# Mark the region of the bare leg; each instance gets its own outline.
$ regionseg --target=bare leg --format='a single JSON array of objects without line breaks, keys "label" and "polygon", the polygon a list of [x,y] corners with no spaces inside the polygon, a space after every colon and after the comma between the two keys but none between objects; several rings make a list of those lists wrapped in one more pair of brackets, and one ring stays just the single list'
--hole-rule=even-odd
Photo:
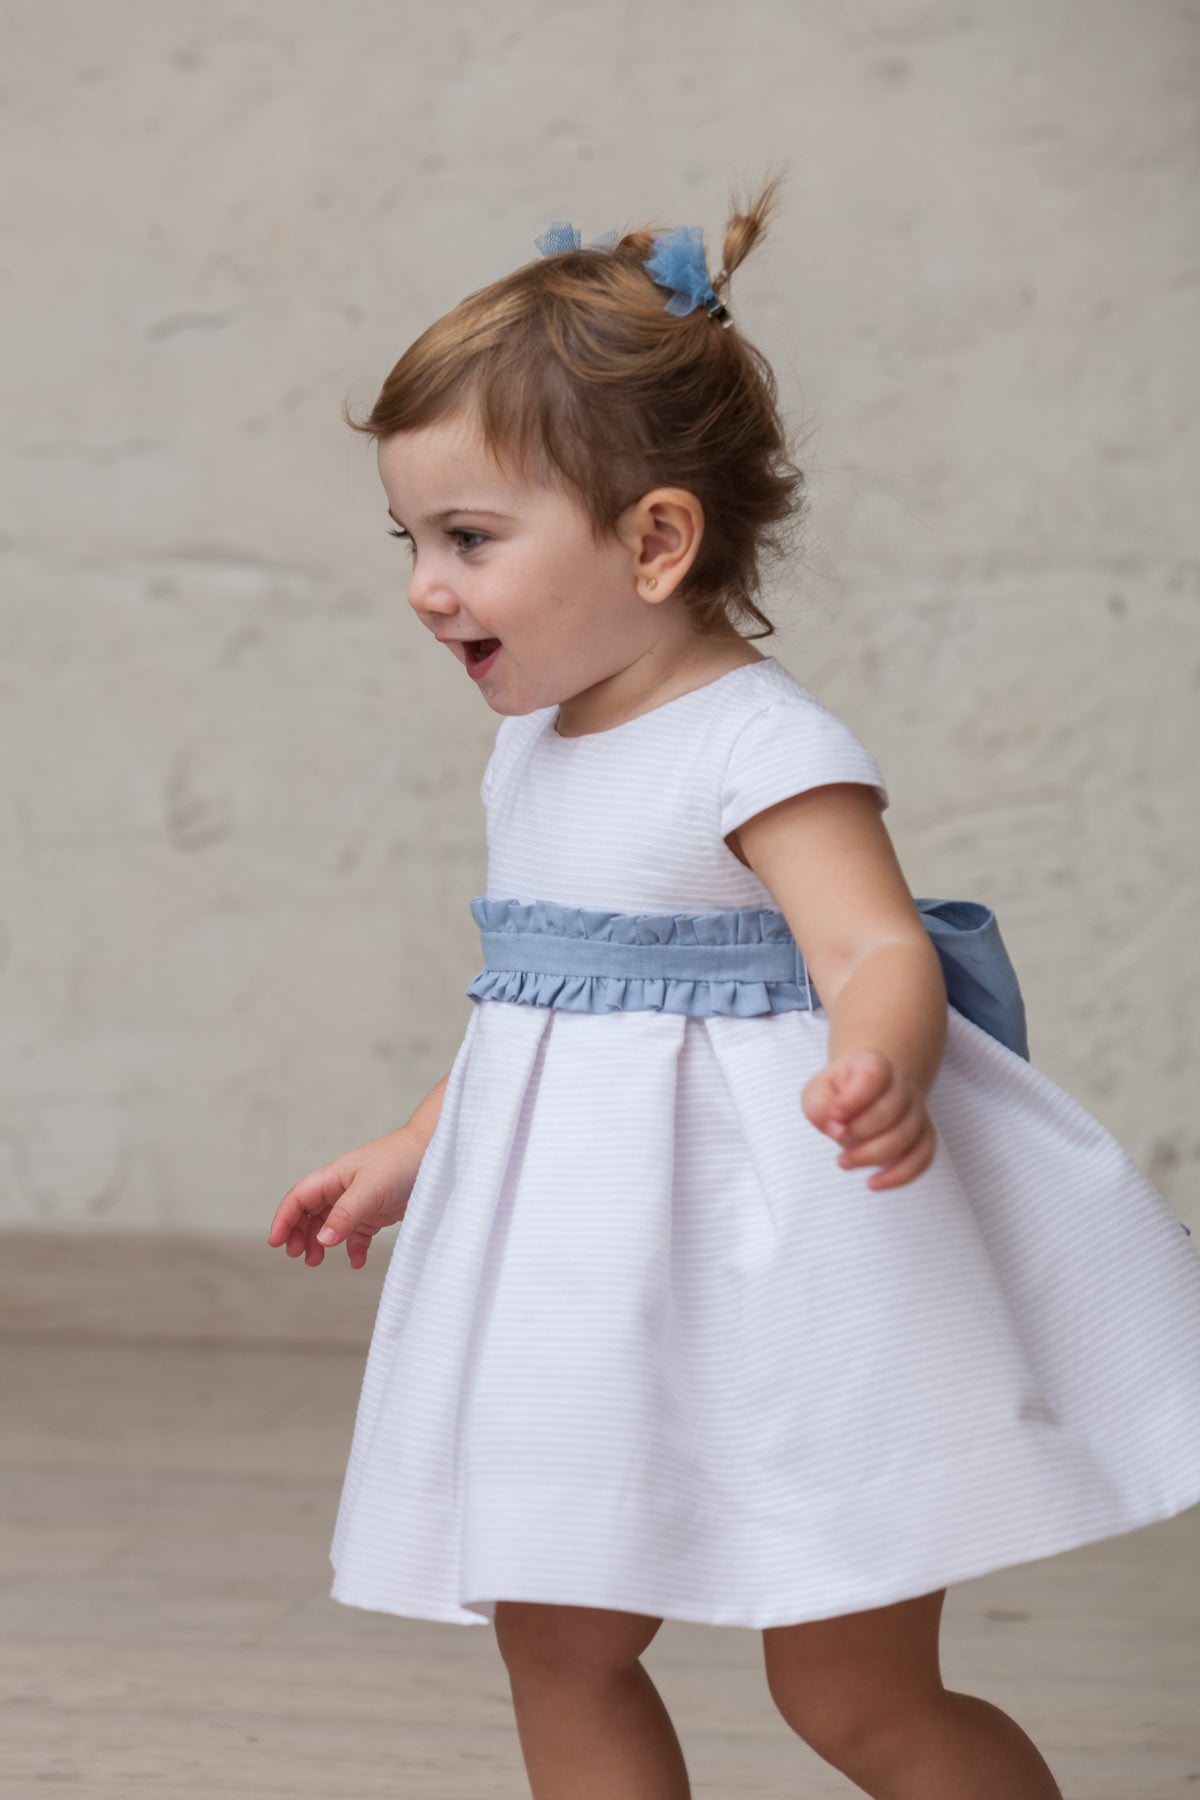
[{"label": "bare leg", "polygon": [[812,1748],[875,1800],[1062,1800],[1061,1790],[1034,1744],[1011,1718],[989,1702],[947,1690],[940,1679],[938,1636],[945,1589],[919,1598],[834,1619],[767,1629],[763,1635],[768,1687],[783,1717]]},{"label": "bare leg", "polygon": [[1040,1753],[1014,1720],[988,1701],[946,1690],[939,1706],[908,1720],[892,1744],[881,1738],[873,1758],[868,1756],[861,1765],[868,1781],[863,1790],[880,1800],[1023,1800],[1062,1800],[1061,1791]]},{"label": "bare leg", "polygon": [[640,1657],[663,1621],[644,1615],[580,1607],[499,1601],[495,1613],[496,1639],[508,1672],[518,1733],[533,1800],[689,1800],[690,1788],[681,1746],[662,1700]]}]

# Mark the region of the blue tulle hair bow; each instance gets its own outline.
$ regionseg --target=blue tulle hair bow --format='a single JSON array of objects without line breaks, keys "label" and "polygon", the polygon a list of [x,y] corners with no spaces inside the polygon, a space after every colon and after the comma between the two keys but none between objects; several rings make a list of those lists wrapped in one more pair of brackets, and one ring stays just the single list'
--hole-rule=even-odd
[{"label": "blue tulle hair bow", "polygon": [[[583,249],[581,231],[568,221],[555,221],[535,239],[536,246],[543,255],[549,255],[573,249]],[[616,243],[620,235],[617,230],[613,229],[592,240],[587,249],[610,248]]]},{"label": "blue tulle hair bow", "polygon": [[685,316],[701,304],[711,311],[721,304],[710,282],[703,242],[703,231],[701,226],[681,226],[655,236],[655,253],[644,265],[656,284],[673,290],[663,309],[677,316]]},{"label": "blue tulle hair bow", "polygon": [[[699,226],[682,226],[654,235],[655,252],[643,265],[656,284],[672,290],[663,309],[678,317],[686,316],[701,304],[724,323],[731,323],[729,314],[713,288],[709,275],[703,241],[703,229]],[[543,255],[583,248],[581,231],[568,221],[554,221],[534,242]],[[613,230],[592,241],[587,248],[611,248],[620,235]]]}]

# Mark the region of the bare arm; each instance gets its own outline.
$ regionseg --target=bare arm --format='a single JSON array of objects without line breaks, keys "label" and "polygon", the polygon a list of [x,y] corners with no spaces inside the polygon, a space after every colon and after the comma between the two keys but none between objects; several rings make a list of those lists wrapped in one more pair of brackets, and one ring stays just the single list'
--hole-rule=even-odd
[{"label": "bare arm", "polygon": [[436,1129],[449,1076],[449,1071],[420,1103],[408,1121],[394,1131],[350,1150],[294,1184],[278,1205],[266,1241],[273,1247],[285,1246],[289,1257],[303,1256],[309,1266],[321,1263],[326,1250],[344,1239],[352,1267],[363,1267],[372,1238],[382,1229],[402,1219],[424,1155]]},{"label": "bare arm", "polygon": [[907,1075],[922,1094],[927,1094],[936,1077],[944,1049],[947,1021],[947,996],[941,965],[927,931],[921,926],[921,940],[905,938],[879,942],[865,950],[827,1007],[831,1017],[828,1059],[832,1063],[848,1051],[860,1048],[876,1049]]},{"label": "bare arm", "polygon": [[410,1132],[419,1143],[423,1152],[431,1140],[440,1118],[442,1104],[450,1072],[448,1071],[420,1103],[405,1125],[399,1129]]},{"label": "bare arm", "polygon": [[769,888],[788,921],[831,1023],[827,1067],[804,1088],[803,1106],[812,1123],[843,1143],[842,1167],[883,1162],[886,1172],[869,1178],[873,1189],[908,1181],[931,1161],[937,1141],[923,1102],[940,1068],[947,1027],[947,995],[939,958],[906,883],[872,789],[864,783],[831,783],[797,794],[757,814],[732,834],[732,847]]}]

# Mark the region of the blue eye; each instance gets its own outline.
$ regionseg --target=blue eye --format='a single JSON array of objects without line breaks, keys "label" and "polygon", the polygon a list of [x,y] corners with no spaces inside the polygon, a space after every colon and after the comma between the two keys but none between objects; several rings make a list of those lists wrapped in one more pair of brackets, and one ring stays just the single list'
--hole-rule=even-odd
[{"label": "blue eye", "polygon": [[[469,545],[462,553],[470,554],[482,544],[488,540],[486,534],[461,528],[448,530],[447,535],[453,538],[468,538],[479,539],[478,543]],[[388,527],[388,534],[407,542],[410,554],[415,554],[415,548],[410,534],[403,528],[399,529]]]}]

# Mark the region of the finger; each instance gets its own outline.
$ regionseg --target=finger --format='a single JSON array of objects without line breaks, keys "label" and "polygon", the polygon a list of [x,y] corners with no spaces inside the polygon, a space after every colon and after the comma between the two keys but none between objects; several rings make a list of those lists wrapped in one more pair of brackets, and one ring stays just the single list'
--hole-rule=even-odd
[{"label": "finger", "polygon": [[325,1252],[316,1235],[320,1228],[324,1215],[323,1211],[309,1214],[305,1224],[305,1235],[304,1258],[307,1266],[317,1266],[323,1261]]},{"label": "finger", "polygon": [[839,1167],[850,1168],[874,1165],[886,1168],[911,1150],[918,1140],[922,1129],[919,1123],[915,1125],[909,1120],[904,1120],[891,1130],[863,1143],[843,1148],[837,1159]]},{"label": "finger", "polygon": [[315,1216],[318,1229],[327,1212],[350,1186],[337,1163],[327,1163],[326,1168],[318,1168],[288,1189],[275,1211],[270,1230],[266,1235],[267,1244],[284,1244],[289,1256],[302,1256],[308,1245],[309,1225]]},{"label": "finger", "polygon": [[853,1088],[850,1084],[851,1071],[848,1058],[840,1058],[836,1063],[828,1065],[806,1084],[801,1095],[802,1108],[812,1123],[827,1134],[838,1137],[848,1129],[850,1119],[874,1097],[876,1088]]},{"label": "finger", "polygon": [[305,1210],[297,1193],[297,1189],[293,1188],[286,1194],[277,1207],[270,1226],[267,1239],[269,1244],[276,1246],[286,1243],[297,1226],[302,1222]]},{"label": "finger", "polygon": [[285,1241],[293,1229],[302,1224],[311,1210],[331,1206],[344,1192],[347,1184],[334,1163],[306,1175],[289,1189],[277,1207],[268,1236],[268,1244],[277,1245]]},{"label": "finger", "polygon": [[267,1233],[267,1241],[270,1246],[277,1247],[287,1242],[294,1223],[294,1214],[290,1192],[277,1206]]},{"label": "finger", "polygon": [[920,1138],[925,1128],[925,1121],[920,1112],[906,1111],[900,1121],[890,1129],[866,1141],[843,1148],[837,1159],[839,1166],[847,1168],[871,1164],[887,1166],[909,1152]]},{"label": "finger", "polygon": [[906,1184],[926,1169],[932,1161],[936,1148],[936,1135],[932,1130],[922,1138],[909,1154],[893,1165],[869,1176],[866,1185],[873,1190],[890,1188]]},{"label": "finger", "polygon": [[837,1134],[845,1148],[857,1147],[867,1143],[898,1124],[913,1108],[913,1096],[900,1084],[894,1081],[881,1096],[841,1126]]},{"label": "finger", "polygon": [[832,1117],[847,1122],[886,1090],[893,1079],[891,1064],[881,1053],[870,1051],[852,1051],[839,1058],[833,1068],[834,1088],[831,1106]]},{"label": "finger", "polygon": [[830,1072],[826,1068],[805,1083],[801,1091],[801,1105],[809,1120],[824,1130],[835,1098],[835,1090]]},{"label": "finger", "polygon": [[318,1229],[327,1209],[322,1207],[312,1212],[304,1212],[289,1232],[287,1243],[287,1254],[292,1257],[304,1256],[312,1239],[312,1234]]},{"label": "finger", "polygon": [[[316,1241],[330,1247],[355,1234],[364,1221],[380,1210],[381,1199],[378,1193],[373,1193],[363,1180],[352,1180],[338,1200],[332,1207],[327,1218],[316,1234]],[[359,1232],[359,1236],[372,1234]]]}]

